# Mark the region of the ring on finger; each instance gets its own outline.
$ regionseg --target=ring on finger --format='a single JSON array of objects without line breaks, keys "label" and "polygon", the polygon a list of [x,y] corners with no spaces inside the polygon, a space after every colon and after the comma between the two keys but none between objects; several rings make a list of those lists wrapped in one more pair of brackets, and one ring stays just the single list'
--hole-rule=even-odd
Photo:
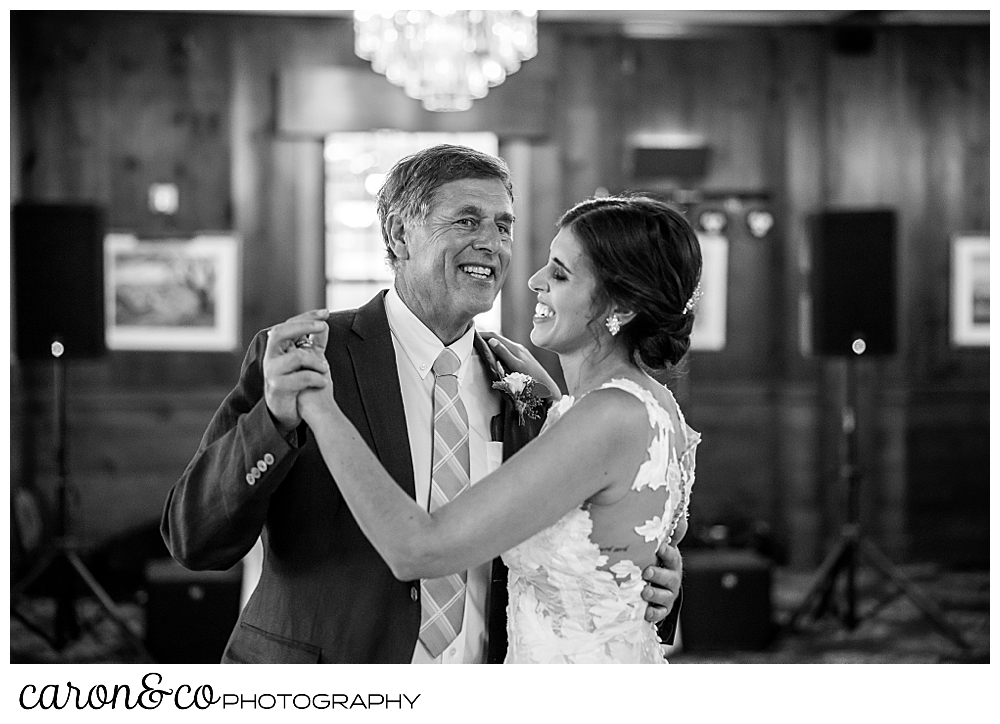
[{"label": "ring on finger", "polygon": [[294,342],[294,346],[301,349],[310,349],[315,346],[312,338],[312,334],[308,334],[299,338]]}]

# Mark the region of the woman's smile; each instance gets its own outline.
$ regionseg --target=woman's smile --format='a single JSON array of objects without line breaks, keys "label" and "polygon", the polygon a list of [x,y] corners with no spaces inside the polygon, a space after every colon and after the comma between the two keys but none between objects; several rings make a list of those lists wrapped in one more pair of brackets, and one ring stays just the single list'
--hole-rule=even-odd
[{"label": "woman's smile", "polygon": [[539,301],[536,305],[533,319],[536,324],[539,323],[545,322],[551,319],[555,316],[554,310],[543,302]]}]

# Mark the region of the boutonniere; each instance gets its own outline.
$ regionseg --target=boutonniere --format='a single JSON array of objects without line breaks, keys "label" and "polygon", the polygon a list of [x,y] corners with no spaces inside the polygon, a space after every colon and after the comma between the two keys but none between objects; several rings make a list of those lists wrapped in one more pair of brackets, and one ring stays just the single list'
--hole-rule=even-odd
[{"label": "boutonniere", "polygon": [[493,382],[492,387],[505,393],[510,397],[518,414],[520,424],[524,424],[525,417],[532,419],[538,419],[544,407],[541,397],[532,392],[537,385],[542,396],[548,396],[548,389],[529,375],[518,372],[513,372],[503,376],[499,381]]}]

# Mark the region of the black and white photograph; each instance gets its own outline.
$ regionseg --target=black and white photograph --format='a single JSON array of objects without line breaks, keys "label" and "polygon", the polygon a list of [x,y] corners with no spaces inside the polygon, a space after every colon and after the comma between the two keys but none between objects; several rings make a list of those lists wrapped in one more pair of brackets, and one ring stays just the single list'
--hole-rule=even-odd
[{"label": "black and white photograph", "polygon": [[989,236],[985,234],[974,234],[964,233],[955,235],[952,241],[951,305],[952,343],[958,346],[989,346],[990,336],[990,261]]},{"label": "black and white photograph", "polygon": [[[654,5],[604,8],[384,10],[309,3],[10,9],[10,710],[22,717],[38,710],[210,711],[220,715],[325,716],[358,709],[453,722],[496,700],[495,716],[614,721],[641,705],[643,719],[737,718],[769,691],[768,721],[937,721],[979,716],[991,654],[990,125],[992,31],[989,6],[813,9]],[[591,664],[583,667],[450,666],[446,664]],[[330,669],[228,665],[344,664]]]},{"label": "black and white photograph", "polygon": [[234,237],[223,235],[199,235],[183,239],[140,240],[132,234],[112,233],[105,237],[105,276],[107,303],[107,345],[110,350],[232,350],[236,347],[239,306],[238,285],[239,243]]}]

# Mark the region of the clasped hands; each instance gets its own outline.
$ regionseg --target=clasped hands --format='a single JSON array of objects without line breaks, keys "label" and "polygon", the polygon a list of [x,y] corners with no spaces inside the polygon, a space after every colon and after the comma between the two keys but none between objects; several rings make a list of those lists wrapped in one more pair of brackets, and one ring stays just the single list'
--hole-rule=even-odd
[{"label": "clasped hands", "polygon": [[[271,328],[268,332],[263,364],[265,403],[282,436],[287,435],[302,423],[315,424],[326,414],[339,411],[332,393],[333,388],[329,365],[325,356],[329,330],[327,322],[329,312],[324,309],[305,312]],[[658,623],[667,617],[677,599],[681,586],[682,564],[680,554],[675,546],[664,542],[657,553],[659,567],[647,566],[642,573],[646,582],[642,596],[649,604],[645,615],[647,620]],[[558,396],[558,387],[524,347],[496,334],[486,333],[486,337],[502,362],[515,371],[521,371],[534,376]]]},{"label": "clasped hands", "polygon": [[282,435],[287,435],[304,421],[308,422],[315,415],[336,407],[333,397],[330,370],[325,354],[329,331],[327,310],[321,309],[297,315],[269,329],[263,361],[264,397],[268,409]]}]

